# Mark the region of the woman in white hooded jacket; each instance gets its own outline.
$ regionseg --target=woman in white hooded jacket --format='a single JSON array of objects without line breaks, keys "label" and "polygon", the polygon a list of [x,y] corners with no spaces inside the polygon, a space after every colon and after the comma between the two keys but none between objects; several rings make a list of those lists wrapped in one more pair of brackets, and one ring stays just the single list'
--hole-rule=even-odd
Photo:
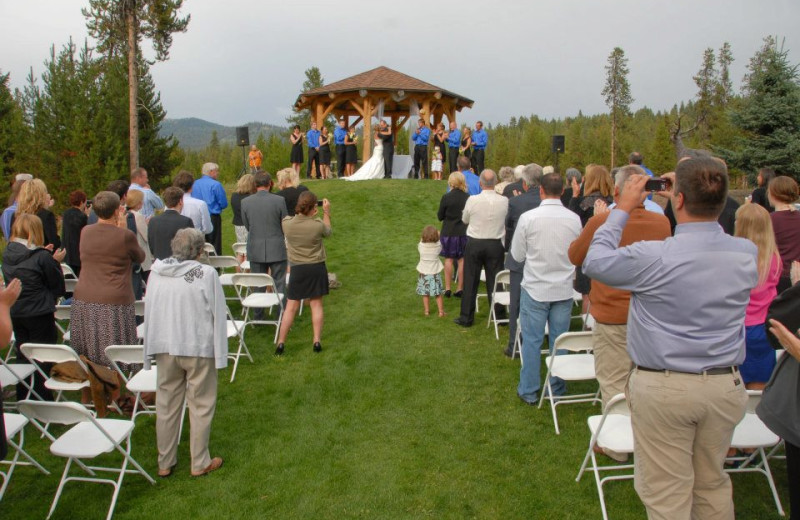
[{"label": "woman in white hooded jacket", "polygon": [[223,462],[221,457],[210,458],[208,446],[211,424],[215,411],[217,388],[217,369],[226,368],[228,349],[226,324],[227,310],[224,294],[217,273],[211,266],[202,264],[197,260],[202,256],[205,238],[199,230],[189,228],[178,231],[171,243],[173,257],[163,260],[157,260],[152,266],[146,297],[144,331],[145,366],[155,357],[158,367],[158,388],[156,396],[156,427],[158,451],[159,477],[170,477],[176,464],[181,408],[185,397],[189,407],[190,428],[191,476],[204,475],[221,467]]}]

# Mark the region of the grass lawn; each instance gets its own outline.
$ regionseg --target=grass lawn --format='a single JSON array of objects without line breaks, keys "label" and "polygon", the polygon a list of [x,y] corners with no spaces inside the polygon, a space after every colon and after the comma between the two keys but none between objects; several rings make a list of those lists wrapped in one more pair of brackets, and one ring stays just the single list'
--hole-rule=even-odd
[{"label": "grass lawn", "polygon": [[[343,286],[326,297],[322,354],[313,354],[309,308],[296,320],[283,357],[273,357],[273,327],[249,328],[245,337],[256,362],[241,361],[235,383],[229,383],[230,368],[221,371],[217,411],[212,430],[211,453],[225,458],[224,468],[200,480],[189,478],[188,427],[184,431],[175,475],[152,486],[139,476],[126,476],[116,509],[116,519],[176,518],[454,518],[511,519],[600,518],[600,509],[593,476],[588,472],[578,484],[574,480],[588,444],[587,416],[601,412],[599,407],[579,403],[558,409],[562,435],[555,434],[549,409],[539,410],[520,403],[515,394],[520,364],[501,355],[508,329],[502,328],[500,342],[485,325],[488,307],[483,304],[472,328],[464,330],[451,322],[458,314],[459,299],[445,300],[448,317],[423,316],[421,298],[415,295],[417,244],[423,225],[437,224],[436,211],[445,183],[432,181],[381,180],[349,183],[343,181],[309,182],[310,189],[332,201],[333,236],[326,241],[329,271],[337,273]],[[53,474],[45,477],[31,468],[18,468],[0,506],[2,519],[45,518],[65,461],[50,455],[45,442],[29,427],[26,446]],[[53,518],[103,518],[110,502],[111,486],[70,482]],[[738,518],[778,518],[766,480],[761,475],[733,475],[734,493]],[[615,519],[645,518],[631,481],[611,482],[605,489],[610,516]],[[133,454],[154,477],[157,470],[154,417],[140,416],[133,437]],[[785,508],[789,506],[784,462],[772,465]],[[223,214],[225,254],[234,240],[230,213]]]}]

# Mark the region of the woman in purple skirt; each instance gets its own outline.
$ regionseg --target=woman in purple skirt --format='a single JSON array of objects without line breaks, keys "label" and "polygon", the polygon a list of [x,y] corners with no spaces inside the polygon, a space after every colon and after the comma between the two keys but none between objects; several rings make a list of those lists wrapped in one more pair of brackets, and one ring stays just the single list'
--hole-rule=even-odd
[{"label": "woman in purple skirt", "polygon": [[455,296],[461,297],[463,289],[463,277],[464,251],[467,240],[466,232],[467,226],[462,220],[462,215],[468,196],[465,178],[461,172],[457,171],[451,173],[448,179],[449,190],[441,199],[437,218],[443,223],[440,235],[440,240],[442,247],[441,255],[445,258],[444,266],[445,278],[445,297],[451,297],[451,284],[453,277],[453,261],[457,260],[458,278],[458,286]]}]

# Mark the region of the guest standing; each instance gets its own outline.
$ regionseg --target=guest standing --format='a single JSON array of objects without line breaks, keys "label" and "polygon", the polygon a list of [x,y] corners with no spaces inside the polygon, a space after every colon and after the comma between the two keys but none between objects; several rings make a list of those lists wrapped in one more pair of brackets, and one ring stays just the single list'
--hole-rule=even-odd
[{"label": "guest standing", "polygon": [[456,170],[448,178],[449,191],[441,198],[437,216],[442,223],[440,238],[442,249],[441,255],[445,258],[444,266],[445,284],[445,297],[450,298],[452,293],[451,288],[453,277],[454,260],[457,264],[458,283],[455,297],[461,297],[463,292],[464,274],[464,253],[467,242],[467,226],[462,220],[463,211],[469,197],[464,177],[462,173]]},{"label": "guest standing", "polygon": [[461,142],[461,133],[459,130],[455,121],[450,121],[449,126],[449,132],[446,134],[449,152],[449,172],[451,173],[458,170],[457,161],[456,163],[459,153],[459,149]]},{"label": "guest standing", "polygon": [[140,191],[143,193],[143,204],[140,212],[145,218],[149,218],[153,216],[157,210],[163,210],[164,204],[160,197],[152,191],[149,185],[148,174],[146,169],[140,167],[132,170],[130,177],[130,185],[128,189]]},{"label": "guest standing", "polygon": [[211,221],[209,209],[205,201],[192,197],[193,186],[195,181],[192,173],[182,169],[176,176],[172,184],[183,191],[183,202],[181,214],[188,217],[192,220],[194,227],[207,235],[213,232],[213,225]]},{"label": "guest standing", "polygon": [[392,176],[394,149],[394,141],[392,133],[392,130],[384,120],[380,120],[378,133],[383,143],[384,173],[384,179],[390,179]]},{"label": "guest standing", "polygon": [[16,180],[12,186],[11,193],[8,200],[8,207],[5,208],[0,216],[0,224],[4,237],[7,242],[10,240],[11,228],[11,223],[14,215],[18,207],[18,198],[22,185],[28,180]]},{"label": "guest standing", "polygon": [[323,308],[323,296],[329,293],[329,284],[326,263],[326,254],[322,239],[331,235],[330,202],[323,198],[323,219],[319,220],[314,218],[318,213],[317,198],[314,193],[307,191],[301,194],[297,204],[295,216],[284,218],[281,224],[286,243],[291,269],[291,275],[286,294],[287,303],[281,323],[275,355],[283,355],[285,348],[285,341],[299,307],[301,300],[308,300],[312,315],[313,343],[313,351],[317,353],[322,350],[321,337],[324,319]]},{"label": "guest standing", "polygon": [[317,127],[317,123],[314,121],[311,122],[311,127],[306,134],[306,139],[308,147],[308,158],[306,174],[306,178],[312,178],[311,171],[312,163],[314,163],[316,175],[314,178],[319,179],[321,178],[320,162],[320,133]]},{"label": "guest standing", "polygon": [[250,169],[250,173],[253,173],[261,168],[263,157],[262,152],[258,149],[256,145],[251,145],[250,153],[249,151],[248,156],[248,162]]},{"label": "guest standing", "polygon": [[343,118],[338,121],[338,125],[334,130],[334,142],[337,161],[337,176],[341,178],[341,177],[345,176],[346,158],[345,138],[347,134],[346,122]]},{"label": "guest standing", "polygon": [[99,222],[85,227],[81,235],[81,257],[82,271],[74,293],[70,325],[71,345],[79,354],[86,355],[91,361],[106,366],[111,366],[105,354],[105,347],[114,344],[135,344],[137,340],[133,288],[131,282],[132,263],[142,263],[146,255],[139,245],[135,234],[127,228],[127,220],[118,195],[112,192],[104,191],[95,195],[93,208]]},{"label": "guest standing", "polygon": [[219,175],[219,166],[215,163],[205,163],[202,167],[202,176],[194,182],[191,192],[192,197],[206,202],[210,216],[212,227],[211,231],[206,234],[206,241],[214,246],[217,255],[221,254],[222,248],[222,234],[221,213],[228,205],[227,197],[224,188],[221,183],[217,180]]},{"label": "guest standing", "polygon": [[767,192],[769,184],[776,176],[775,171],[770,168],[762,168],[758,171],[757,180],[758,187],[754,189],[751,195],[751,202],[758,204],[765,208],[768,212],[772,213],[774,208],[768,199]]},{"label": "guest standing", "polygon": [[[243,223],[241,213],[241,204],[244,199],[253,194],[256,190],[254,179],[254,175],[251,173],[242,176],[237,183],[235,191],[232,194],[230,200],[233,216],[233,224],[237,243],[247,243],[247,231]],[[293,171],[290,167],[289,170]]]},{"label": "guest standing", "polygon": [[79,189],[69,194],[69,199],[70,207],[62,215],[62,244],[66,253],[64,261],[73,271],[79,277],[81,266],[79,248],[81,231],[87,224],[86,206],[87,198],[85,193]]},{"label": "guest standing", "polygon": [[484,168],[485,150],[488,143],[488,136],[483,127],[482,121],[478,121],[475,126],[475,131],[471,134],[473,149],[472,160],[473,170],[480,175]]},{"label": "guest standing", "polygon": [[[418,126],[413,135],[413,140],[415,144],[414,151],[413,165],[414,171],[414,178],[428,178],[428,143],[430,139],[430,130],[425,123],[424,119],[420,118],[418,121]],[[423,172],[419,171],[422,167]]]},{"label": "guest standing", "polygon": [[309,190],[305,186],[301,185],[295,177],[291,168],[286,168],[276,173],[277,181],[277,186],[279,190],[276,194],[284,198],[286,202],[287,211],[289,216],[294,216],[297,203],[301,193]]},{"label": "guest standing", "polygon": [[[55,215],[48,209],[54,204],[51,197],[44,182],[39,179],[33,179],[24,183],[21,188],[18,200],[18,208],[15,215],[26,214],[36,215],[42,222],[44,233],[44,241],[43,246],[52,251],[61,247],[61,242],[58,233]],[[14,216],[12,219],[12,228],[13,224]]]},{"label": "guest standing", "polygon": [[327,126],[323,125],[320,136],[320,144],[319,161],[323,179],[328,179],[331,175],[330,166],[331,160],[330,137]]},{"label": "guest standing", "polygon": [[769,182],[768,193],[769,203],[776,209],[771,215],[777,245],[783,265],[782,273],[776,292],[781,293],[792,285],[789,276],[792,262],[800,259],[800,214],[794,205],[798,197],[798,183],[790,177],[780,176]]},{"label": "guest standing", "polygon": [[142,280],[146,283],[148,279],[153,260],[148,241],[148,221],[141,212],[144,201],[144,195],[141,191],[135,190],[130,190],[127,197],[127,206],[129,211],[133,214],[136,227],[136,233],[137,241],[140,247],[145,253],[145,258],[140,264],[140,273]]},{"label": "guest standing", "polygon": [[461,142],[459,150],[460,155],[466,157],[470,159],[471,168],[474,168],[471,163],[472,149],[472,140],[470,128],[465,126],[461,133]]},{"label": "guest standing", "polygon": [[166,189],[163,194],[166,209],[163,213],[152,218],[148,224],[148,243],[150,251],[155,259],[164,259],[171,257],[171,242],[178,230],[186,228],[193,228],[194,224],[190,218],[181,214],[184,194],[180,188],[172,186]]},{"label": "guest standing", "polygon": [[290,141],[292,145],[290,156],[290,161],[293,167],[299,174],[301,166],[303,162],[303,141],[304,137],[300,130],[299,126],[296,124],[291,135],[290,133]]}]

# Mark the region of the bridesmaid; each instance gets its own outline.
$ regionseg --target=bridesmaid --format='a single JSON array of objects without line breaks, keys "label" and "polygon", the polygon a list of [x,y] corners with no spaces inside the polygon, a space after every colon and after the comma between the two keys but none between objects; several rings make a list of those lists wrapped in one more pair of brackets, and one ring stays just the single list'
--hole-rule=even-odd
[{"label": "bridesmaid", "polygon": [[448,139],[446,131],[444,124],[440,122],[436,127],[436,131],[434,135],[434,147],[437,145],[442,156],[442,164],[447,164],[447,157],[446,157],[448,146]]},{"label": "bridesmaid", "polygon": [[290,140],[292,144],[290,159],[293,168],[299,174],[301,166],[303,162],[303,149],[302,145],[304,136],[300,131],[300,127],[296,125],[293,130],[293,132],[290,136]]},{"label": "bridesmaid", "polygon": [[470,128],[465,126],[462,132],[462,137],[460,149],[461,155],[471,159],[471,144],[472,146],[471,133]]},{"label": "bridesmaid", "polygon": [[321,130],[319,158],[320,162],[322,179],[328,179],[330,176],[330,167],[331,159],[330,138],[327,126],[323,125]]},{"label": "bridesmaid", "polygon": [[356,146],[357,137],[355,133],[355,126],[352,126],[345,138],[346,166],[345,175],[348,177],[354,173],[357,160],[357,144]]}]

